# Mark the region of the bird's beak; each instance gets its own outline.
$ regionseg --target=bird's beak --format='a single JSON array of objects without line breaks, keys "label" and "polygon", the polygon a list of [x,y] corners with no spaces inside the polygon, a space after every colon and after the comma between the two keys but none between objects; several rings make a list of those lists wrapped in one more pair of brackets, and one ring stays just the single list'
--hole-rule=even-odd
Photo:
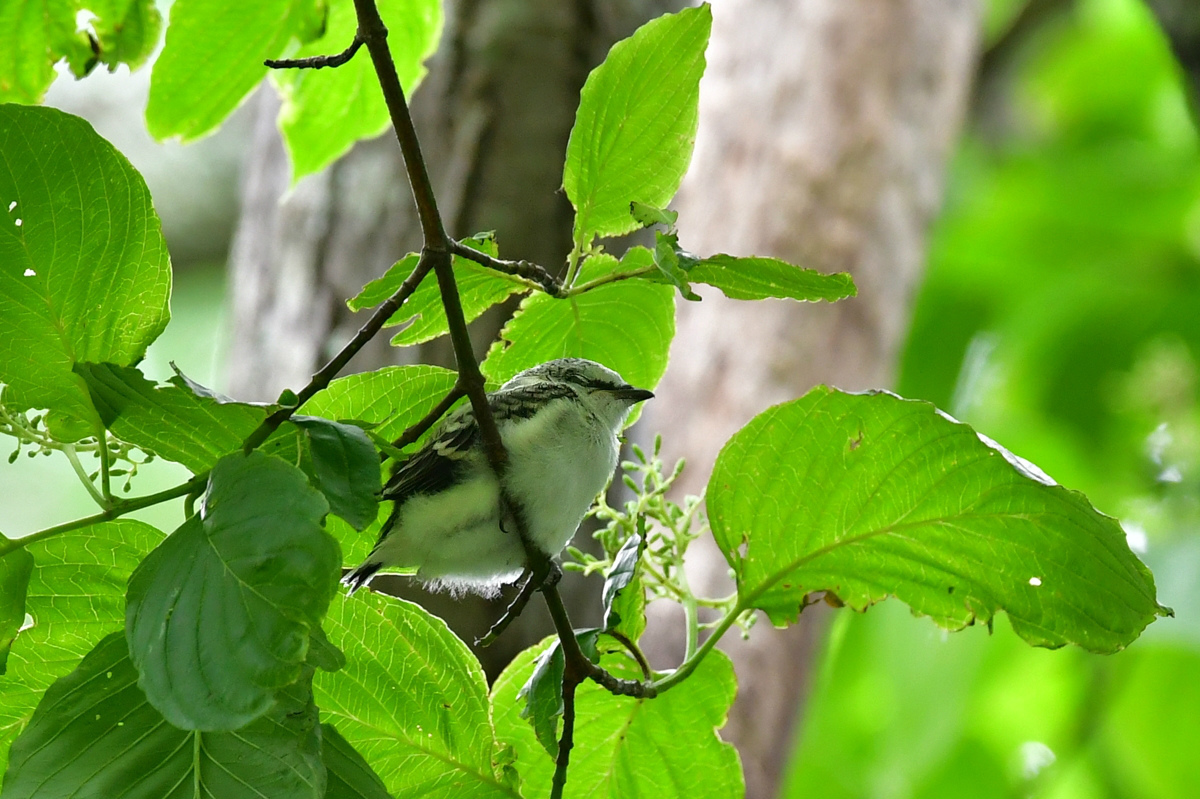
[{"label": "bird's beak", "polygon": [[633,403],[650,399],[654,397],[654,393],[648,390],[626,385],[616,389],[610,389],[609,392],[614,398],[626,400]]}]

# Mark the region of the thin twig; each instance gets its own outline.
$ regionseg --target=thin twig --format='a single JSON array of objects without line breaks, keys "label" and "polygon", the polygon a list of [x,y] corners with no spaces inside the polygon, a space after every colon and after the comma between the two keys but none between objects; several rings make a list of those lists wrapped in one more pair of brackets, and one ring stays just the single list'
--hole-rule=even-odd
[{"label": "thin twig", "polygon": [[565,289],[564,296],[573,297],[591,290],[603,285],[628,279],[640,277],[657,271],[657,267],[651,266],[627,272],[619,272],[607,274],[587,282]]},{"label": "thin twig", "polygon": [[495,258],[465,245],[461,242],[451,240],[451,250],[453,254],[472,261],[493,270],[506,274],[515,276],[534,283],[551,296],[560,298],[565,296],[564,287],[547,269],[533,262],[522,260],[514,261]]},{"label": "thin twig", "polygon": [[108,507],[113,501],[111,490],[110,461],[110,454],[107,444],[107,437],[105,433],[97,437],[98,451],[100,463],[101,491],[105,501],[105,507]]},{"label": "thin twig", "polygon": [[648,681],[653,679],[653,672],[644,654],[638,645],[624,634],[616,630],[607,630],[606,634],[618,641],[634,658],[637,662],[643,674],[644,679]]},{"label": "thin twig", "polygon": [[95,502],[102,508],[110,508],[111,502],[97,488],[80,461],[73,444],[63,444],[61,448],[79,479]]},{"label": "thin twig", "polygon": [[573,747],[573,730],[575,718],[575,690],[578,684],[564,679],[562,696],[563,702],[563,728],[559,743],[555,770],[552,780],[550,799],[561,799],[565,786],[571,751]]},{"label": "thin twig", "polygon": [[294,59],[269,59],[263,62],[268,67],[274,69],[318,69],[328,67],[332,68],[342,66],[351,60],[364,43],[363,39],[356,35],[349,47],[340,53]]},{"label": "thin twig", "polygon": [[405,430],[402,435],[392,442],[392,446],[398,449],[402,449],[418,440],[424,433],[437,423],[455,402],[465,395],[465,391],[457,382],[450,390],[422,419]]},{"label": "thin twig", "polygon": [[204,486],[208,478],[208,472],[196,476],[184,483],[154,494],[120,501],[101,513],[53,526],[20,538],[0,541],[0,557],[28,545],[59,534],[115,519],[125,514],[191,493],[195,490]]},{"label": "thin twig", "polygon": [[534,580],[532,572],[526,570],[522,579],[520,592],[508,606],[500,617],[488,630],[484,635],[475,641],[475,645],[479,647],[486,647],[492,644],[522,612],[538,588],[538,582]]},{"label": "thin twig", "polygon": [[308,399],[327,386],[363,346],[370,341],[416,289],[432,266],[428,259],[422,257],[415,268],[391,297],[379,306],[350,342],[345,345],[322,369],[315,373],[307,386],[298,393],[295,403],[279,409],[266,418],[247,438],[243,444],[243,451],[249,453],[263,443],[275,430],[292,416]]}]

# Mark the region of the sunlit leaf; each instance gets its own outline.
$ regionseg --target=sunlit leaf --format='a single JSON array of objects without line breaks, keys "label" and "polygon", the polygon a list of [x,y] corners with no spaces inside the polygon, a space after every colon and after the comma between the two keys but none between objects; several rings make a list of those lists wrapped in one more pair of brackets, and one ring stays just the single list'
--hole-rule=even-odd
[{"label": "sunlit leaf", "polygon": [[0,105],[0,262],[0,382],[5,383],[5,402],[16,408],[45,408],[56,412],[47,419],[56,434],[70,441],[96,431],[97,419],[82,379],[71,371],[76,362],[105,362],[124,365],[135,363],[167,324],[171,275],[167,249],[145,183],[127,160],[82,120],[51,108]]},{"label": "sunlit leaf", "polygon": [[317,701],[323,712],[383,779],[395,797],[461,797],[518,796],[505,780],[489,722],[486,684],[481,667],[463,643],[439,620],[415,605],[363,591],[353,597],[334,600],[325,623],[331,640],[346,653],[347,666],[334,674],[317,673],[314,686]]},{"label": "sunlit leaf", "polygon": [[635,642],[639,639],[645,628],[645,593],[637,573],[637,568],[644,549],[642,536],[634,534],[627,539],[615,556],[613,564],[606,577],[601,597],[604,610],[603,630],[616,631]]},{"label": "sunlit leaf", "polygon": [[391,799],[391,795],[379,776],[362,757],[330,723],[321,724],[321,756],[327,770],[327,786],[325,799]]},{"label": "sunlit leaf", "polygon": [[641,225],[631,214],[631,201],[662,208],[674,195],[691,159],[698,118],[699,81],[705,66],[704,55],[711,27],[711,12],[707,4],[663,16],[642,26],[631,37],[615,44],[603,63],[589,75],[582,90],[575,122],[569,139],[564,176],[564,188],[576,211],[574,238],[578,244],[587,245],[594,236],[611,236],[631,232]]},{"label": "sunlit leaf", "polygon": [[[11,645],[25,621],[26,607],[26,596],[33,567],[33,557],[28,551],[22,548],[0,555],[0,677],[5,673],[8,654]],[[11,540],[0,533],[0,547],[9,544]]]},{"label": "sunlit leaf", "polygon": [[805,301],[835,301],[855,296],[857,291],[852,277],[847,273],[826,274],[810,269],[805,269],[777,259],[761,257],[735,257],[727,255],[716,255],[700,260],[686,272],[688,280],[715,286],[731,299],[750,300],[769,298],[784,298]]},{"label": "sunlit leaf", "polygon": [[[674,335],[674,289],[640,280],[625,280],[604,285],[568,299],[557,299],[538,293],[524,300],[481,366],[485,376],[493,383],[501,383],[523,370],[547,361],[564,357],[581,357],[599,362],[615,370],[632,385],[652,389],[665,371],[671,341]],[[618,270],[619,263],[609,255],[588,258],[580,274],[581,280],[591,280]]]}]

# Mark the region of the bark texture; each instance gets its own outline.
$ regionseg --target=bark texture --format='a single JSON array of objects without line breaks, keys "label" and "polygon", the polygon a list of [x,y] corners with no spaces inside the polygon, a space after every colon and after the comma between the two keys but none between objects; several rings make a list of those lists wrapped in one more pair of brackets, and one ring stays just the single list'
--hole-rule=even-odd
[{"label": "bark texture", "polygon": [[[677,202],[682,245],[694,252],[771,255],[824,271],[851,271],[858,285],[858,297],[835,305],[730,301],[711,289],[700,303],[682,303],[670,368],[647,412],[650,428],[663,431],[667,453],[688,456],[687,491],[700,494],[721,444],[758,412],[822,382],[853,390],[889,386],[924,260],[927,232],[940,203],[945,167],[963,118],[976,57],[979,13],[975,0],[807,0],[723,0],[713,5],[714,27],[701,94],[700,128],[693,165]],[[740,694],[724,736],[741,750],[750,798],[775,796],[815,648],[817,616],[783,632],[760,623],[748,641],[731,640],[727,646],[739,674]],[[726,563],[714,546],[697,552],[693,583],[716,596],[730,591]],[[672,643],[655,651],[656,662],[677,662],[683,646],[670,650],[679,636],[659,635],[648,640]]]}]

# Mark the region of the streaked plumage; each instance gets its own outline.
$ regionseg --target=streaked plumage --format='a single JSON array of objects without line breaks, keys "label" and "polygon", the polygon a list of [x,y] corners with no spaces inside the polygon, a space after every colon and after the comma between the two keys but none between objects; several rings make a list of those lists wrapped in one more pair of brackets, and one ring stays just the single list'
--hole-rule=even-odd
[{"label": "streaked plumage", "polygon": [[[633,403],[654,396],[648,391],[629,386],[616,372],[584,359],[558,359],[520,373],[487,397],[510,460],[505,477],[507,495],[519,506],[531,539],[548,555],[557,555],[572,537],[589,506],[615,470],[619,446],[616,438]],[[370,556],[343,580],[355,591],[382,568],[415,568],[418,577],[444,587],[489,593],[520,575],[526,556],[510,519],[501,525],[498,482],[489,467],[471,406],[464,405],[447,417],[423,448],[401,464],[385,486],[382,497],[396,503]]]}]

